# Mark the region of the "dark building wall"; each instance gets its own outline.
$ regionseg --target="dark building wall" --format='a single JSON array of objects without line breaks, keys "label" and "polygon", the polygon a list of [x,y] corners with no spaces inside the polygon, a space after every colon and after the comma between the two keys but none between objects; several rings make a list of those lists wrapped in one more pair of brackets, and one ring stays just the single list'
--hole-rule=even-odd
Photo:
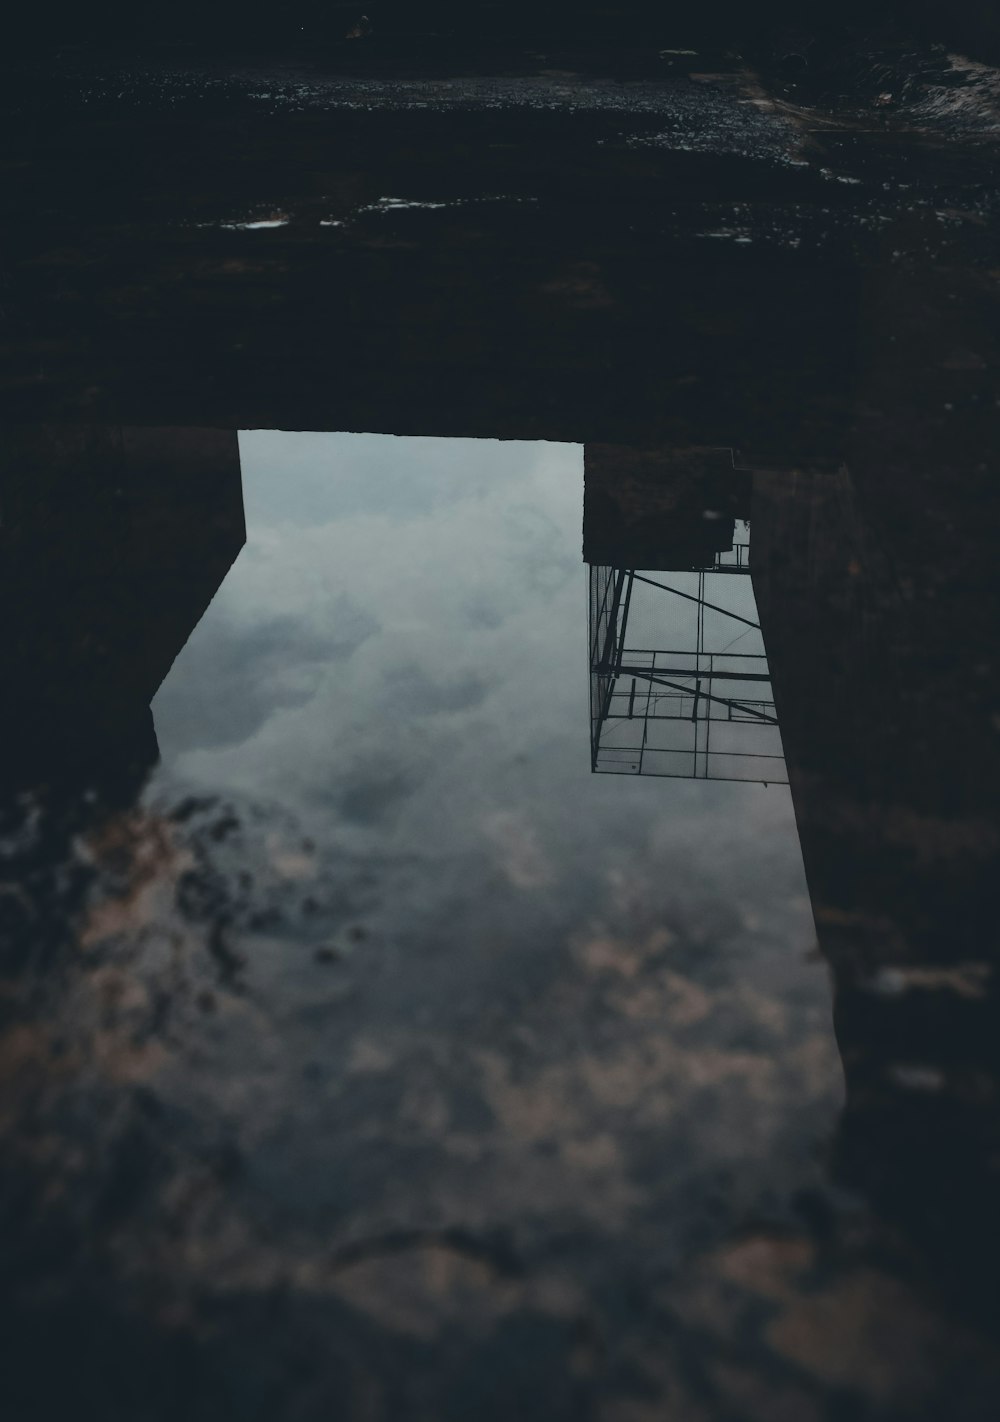
[{"label": "dark building wall", "polygon": [[0,443],[0,591],[6,613],[2,651],[6,689],[0,714],[4,751],[0,759],[0,782],[33,770],[57,774],[90,773],[113,762],[153,759],[156,752],[149,703],[246,540],[236,431],[51,425],[10,428]]},{"label": "dark building wall", "polygon": [[[915,602],[912,590],[941,570],[931,557],[913,564],[901,527],[876,527],[849,471],[803,471],[754,476],[751,566],[819,945],[832,971],[835,1025],[848,1094],[835,1154],[842,1175],[891,1210],[904,1195],[911,1224],[932,1239],[944,1220],[962,1219],[973,1249],[996,1198],[1000,1137],[994,1104],[971,1088],[997,1063],[1000,998],[995,989],[993,934],[998,860],[994,828],[997,754],[988,721],[971,709],[966,691],[975,681],[969,615],[962,605],[951,609],[951,642]],[[858,472],[862,491],[887,472],[875,464]],[[979,559],[966,526],[970,562]],[[914,459],[910,481],[919,486],[920,468]]]}]

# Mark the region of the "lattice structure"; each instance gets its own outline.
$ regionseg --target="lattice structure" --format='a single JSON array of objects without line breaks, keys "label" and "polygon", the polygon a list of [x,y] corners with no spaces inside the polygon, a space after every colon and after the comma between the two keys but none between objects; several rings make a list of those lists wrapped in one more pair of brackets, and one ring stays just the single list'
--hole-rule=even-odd
[{"label": "lattice structure", "polygon": [[769,674],[749,573],[749,528],[745,523],[730,548],[717,554],[706,569],[670,573],[591,565],[589,575],[592,770],[596,772],[688,778],[788,783]]}]

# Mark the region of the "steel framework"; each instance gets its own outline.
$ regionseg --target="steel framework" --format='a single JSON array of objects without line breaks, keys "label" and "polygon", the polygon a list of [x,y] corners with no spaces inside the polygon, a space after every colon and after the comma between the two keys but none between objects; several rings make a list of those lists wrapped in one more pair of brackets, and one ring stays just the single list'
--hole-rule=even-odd
[{"label": "steel framework", "polygon": [[772,783],[788,783],[768,667],[749,577],[731,578],[749,573],[748,536],[700,571],[668,574],[590,565],[589,600],[592,768],[593,772]]}]

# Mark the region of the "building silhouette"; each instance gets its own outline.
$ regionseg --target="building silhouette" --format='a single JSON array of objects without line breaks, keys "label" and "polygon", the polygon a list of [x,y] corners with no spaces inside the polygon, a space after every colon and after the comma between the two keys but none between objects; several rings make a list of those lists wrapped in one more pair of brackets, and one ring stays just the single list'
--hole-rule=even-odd
[{"label": "building silhouette", "polygon": [[74,425],[9,427],[0,448],[0,587],[6,612],[5,658],[7,682],[2,711],[4,783],[36,787],[54,782],[103,785],[110,779],[140,777],[158,756],[150,701],[246,540],[236,431]]}]

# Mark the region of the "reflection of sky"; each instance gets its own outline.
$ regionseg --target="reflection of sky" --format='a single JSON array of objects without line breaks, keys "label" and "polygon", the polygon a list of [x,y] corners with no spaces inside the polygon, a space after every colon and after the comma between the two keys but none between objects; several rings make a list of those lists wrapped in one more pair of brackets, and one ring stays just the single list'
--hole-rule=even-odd
[{"label": "reflection of sky", "polygon": [[[586,580],[581,558],[582,450],[579,446],[251,431],[240,438],[248,543],[159,691],[153,708],[163,760],[153,793],[198,792],[282,808],[325,850],[368,863],[385,876],[383,902],[415,929],[439,920],[470,929],[565,934],[599,920],[640,932],[671,914],[699,915],[735,926],[765,912],[806,947],[810,929],[790,801],[784,789],[593,777],[589,769]],[[433,869],[416,877],[398,868],[403,862]]]}]

